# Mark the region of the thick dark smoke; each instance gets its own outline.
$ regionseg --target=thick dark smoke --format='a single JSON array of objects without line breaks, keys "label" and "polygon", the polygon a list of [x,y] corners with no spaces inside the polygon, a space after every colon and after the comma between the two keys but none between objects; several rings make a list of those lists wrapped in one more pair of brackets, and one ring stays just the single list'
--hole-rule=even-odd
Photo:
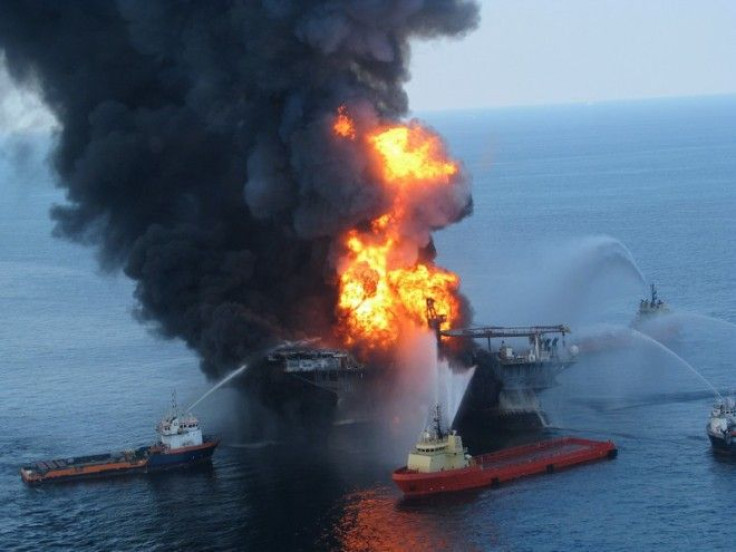
[{"label": "thick dark smoke", "polygon": [[[335,284],[329,249],[335,235],[379,215],[387,202],[379,187],[370,185],[365,156],[349,143],[336,141],[329,130],[337,107],[345,103],[360,124],[405,115],[408,101],[402,85],[407,79],[410,37],[460,36],[478,24],[478,6],[470,0],[256,0],[196,2],[7,0],[0,3],[0,45],[12,76],[21,83],[34,83],[62,126],[52,160],[69,202],[52,210],[58,235],[98,246],[103,267],[121,268],[136,281],[141,318],[155,321],[164,335],[180,337],[201,354],[205,371],[212,377],[230,368],[248,352],[282,338],[327,333],[334,322]],[[456,220],[467,212],[467,208],[452,214]]]}]

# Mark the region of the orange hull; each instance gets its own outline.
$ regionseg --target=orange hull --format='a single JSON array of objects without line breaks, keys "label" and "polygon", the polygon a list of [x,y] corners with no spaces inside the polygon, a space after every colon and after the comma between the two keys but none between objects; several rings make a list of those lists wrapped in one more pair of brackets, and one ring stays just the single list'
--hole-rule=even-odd
[{"label": "orange hull", "polygon": [[86,478],[105,477],[135,473],[144,473],[177,468],[209,461],[219,442],[218,438],[208,437],[206,441],[200,445],[184,447],[171,450],[158,445],[110,454],[104,454],[46,461],[24,466],[20,470],[21,479],[28,484],[35,484],[66,481]]},{"label": "orange hull", "polygon": [[615,458],[617,451],[614,443],[582,439],[571,437],[565,437],[522,446],[515,447],[496,452],[475,457],[473,465],[466,468],[430,473],[421,473],[402,467],[393,472],[392,478],[396,485],[408,496],[421,496],[497,485],[503,482],[526,476],[544,473],[606,458]]},{"label": "orange hull", "polygon": [[108,463],[83,466],[72,466],[63,468],[51,469],[42,475],[25,469],[21,469],[21,476],[23,481],[29,484],[39,483],[49,481],[58,481],[78,478],[113,475],[120,475],[145,470],[147,460],[138,460]]}]

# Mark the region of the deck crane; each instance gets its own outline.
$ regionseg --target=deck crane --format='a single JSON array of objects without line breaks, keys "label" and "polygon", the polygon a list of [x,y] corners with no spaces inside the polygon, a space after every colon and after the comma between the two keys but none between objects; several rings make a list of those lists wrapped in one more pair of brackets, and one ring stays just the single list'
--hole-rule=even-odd
[{"label": "deck crane", "polygon": [[447,329],[441,329],[447,319],[446,315],[437,313],[434,299],[426,298],[428,326],[435,332],[439,348],[442,338],[487,339],[488,348],[491,352],[491,338],[498,338],[504,339],[511,338],[527,337],[531,346],[531,352],[539,359],[543,350],[549,350],[556,347],[558,338],[551,338],[545,339],[544,336],[550,334],[561,334],[563,347],[565,346],[565,336],[572,332],[567,325],[547,325],[523,327],[519,326],[515,327],[489,326],[473,328]]}]

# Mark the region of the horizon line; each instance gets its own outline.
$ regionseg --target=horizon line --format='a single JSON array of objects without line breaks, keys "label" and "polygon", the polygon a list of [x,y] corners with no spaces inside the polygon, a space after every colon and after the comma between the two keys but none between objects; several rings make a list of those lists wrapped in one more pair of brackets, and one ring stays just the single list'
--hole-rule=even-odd
[{"label": "horizon line", "polygon": [[686,100],[736,99],[736,91],[724,93],[681,95],[647,96],[594,100],[574,100],[545,103],[541,102],[510,104],[491,104],[483,106],[409,109],[409,114],[469,111],[481,111],[504,110],[526,108],[571,107],[576,106],[583,107],[627,103],[644,103],[653,102]]}]

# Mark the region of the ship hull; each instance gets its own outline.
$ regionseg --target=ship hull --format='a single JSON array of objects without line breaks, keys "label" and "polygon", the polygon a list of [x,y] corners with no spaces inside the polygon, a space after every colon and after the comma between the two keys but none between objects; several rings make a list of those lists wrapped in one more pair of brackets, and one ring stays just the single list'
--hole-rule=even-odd
[{"label": "ship hull", "polygon": [[708,432],[708,435],[713,451],[719,454],[727,455],[736,456],[736,440],[727,440],[722,436],[713,435],[712,433]]},{"label": "ship hull", "polygon": [[474,458],[474,464],[469,467],[432,473],[419,473],[403,467],[395,471],[392,476],[393,481],[407,497],[419,497],[443,493],[460,491],[489,486],[496,486],[504,482],[523,477],[537,474],[552,473],[557,470],[607,458],[616,458],[617,450],[614,443],[569,437],[565,437],[522,446],[509,448],[498,452],[482,455]]},{"label": "ship hull", "polygon": [[115,466],[111,465],[102,467],[96,470],[84,470],[68,472],[66,471],[50,471],[41,476],[34,476],[21,468],[21,478],[26,484],[35,485],[50,483],[56,483],[69,482],[89,479],[108,478],[145,473],[146,469],[144,465],[129,464],[124,466],[119,465]]},{"label": "ship hull", "polygon": [[195,465],[211,461],[212,456],[220,440],[210,440],[201,445],[178,450],[171,452],[164,452],[153,454],[149,457],[145,470],[148,472],[161,471],[191,465]]},{"label": "ship hull", "polygon": [[158,446],[142,447],[134,451],[80,457],[67,460],[55,460],[22,467],[20,473],[22,480],[29,485],[36,485],[44,483],[57,483],[90,479],[112,477],[135,474],[143,474],[196,465],[210,461],[213,453],[219,443],[219,439],[209,438],[202,445],[167,451]]}]

